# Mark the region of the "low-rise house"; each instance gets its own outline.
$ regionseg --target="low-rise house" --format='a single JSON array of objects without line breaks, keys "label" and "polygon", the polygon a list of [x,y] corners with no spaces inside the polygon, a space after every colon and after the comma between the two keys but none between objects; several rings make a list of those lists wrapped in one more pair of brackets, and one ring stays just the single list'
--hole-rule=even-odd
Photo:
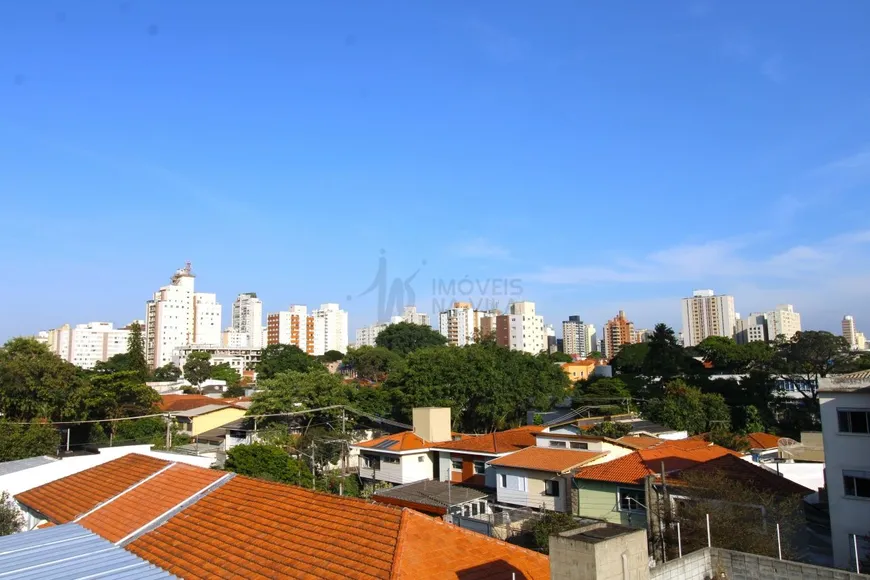
[{"label": "low-rise house", "polygon": [[490,513],[490,495],[474,488],[440,481],[424,480],[418,482],[397,486],[387,489],[378,490],[373,494],[372,499],[379,502],[402,507],[407,507],[433,516],[456,515],[471,517]]},{"label": "low-rise house", "polygon": [[183,432],[193,437],[241,418],[246,414],[246,405],[221,399],[200,395],[163,395],[159,404],[159,409],[173,416]]},{"label": "low-rise house", "polygon": [[489,461],[488,465],[495,471],[497,501],[500,503],[537,509],[572,513],[571,499],[573,491],[573,475],[572,471],[606,455],[601,452],[560,449],[533,446]]},{"label": "low-rise house", "polygon": [[261,578],[306,577],[339,580],[354,578],[422,580],[481,578],[522,578],[529,580],[550,579],[549,559],[545,556],[411,510],[208,469],[190,468],[133,455],[32,490],[15,498],[29,509],[59,526],[73,522],[177,577],[190,578]]},{"label": "low-rise house", "polygon": [[581,359],[570,362],[562,363],[561,367],[572,383],[582,380],[587,380],[593,373],[597,364],[594,359]]},{"label": "low-rise house", "polygon": [[575,515],[636,527],[647,527],[647,501],[644,483],[646,478],[662,471],[668,472],[688,467],[726,455],[740,455],[723,447],[698,440],[665,441],[646,449],[636,451],[608,462],[581,468],[575,473],[576,500],[573,504]]}]

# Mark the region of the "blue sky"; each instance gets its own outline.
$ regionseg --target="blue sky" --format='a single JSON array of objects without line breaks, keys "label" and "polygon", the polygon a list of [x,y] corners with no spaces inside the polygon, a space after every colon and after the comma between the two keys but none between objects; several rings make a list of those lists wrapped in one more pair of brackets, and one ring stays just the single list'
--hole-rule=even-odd
[{"label": "blue sky", "polygon": [[679,327],[679,298],[700,287],[733,294],[742,314],[792,302],[803,315],[805,328],[837,329],[845,312],[870,331],[870,74],[870,3],[789,1],[585,2],[568,1],[414,2],[58,2],[36,0],[0,3],[0,239],[3,249],[0,338],[93,320],[124,322],[143,316],[145,300],[186,260],[193,261],[199,291],[217,292],[226,314],[237,292],[257,291],[269,312],[299,303],[341,302],[349,311],[352,329],[376,320],[379,311],[374,293],[362,296],[385,256],[389,281],[419,272],[410,284],[420,310],[431,312],[453,280],[475,280],[474,300],[531,299],[552,324],[573,313],[599,325],[621,308],[641,327],[664,321]]}]

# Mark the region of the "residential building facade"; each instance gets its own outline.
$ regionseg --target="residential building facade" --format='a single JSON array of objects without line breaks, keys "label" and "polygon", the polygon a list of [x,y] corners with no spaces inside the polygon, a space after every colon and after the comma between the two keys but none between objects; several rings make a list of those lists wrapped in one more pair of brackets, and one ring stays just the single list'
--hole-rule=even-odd
[{"label": "residential building facade", "polygon": [[562,322],[563,344],[562,352],[566,354],[579,356],[581,358],[586,358],[594,349],[591,343],[596,330],[593,325],[589,325],[582,321],[579,316],[571,315],[568,320]]},{"label": "residential building facade", "polygon": [[104,362],[114,355],[126,353],[128,348],[129,329],[115,329],[111,322],[92,322],[71,327],[67,324],[46,333],[46,344],[50,350],[64,360],[84,369],[91,369],[99,362]]},{"label": "residential building facade", "polygon": [[603,348],[605,357],[611,359],[616,356],[624,345],[631,344],[634,336],[634,324],[627,319],[624,311],[620,310],[617,316],[607,322],[604,326]]},{"label": "residential building facade", "polygon": [[248,371],[254,370],[261,359],[262,349],[256,349],[249,347],[238,347],[214,345],[201,345],[193,344],[176,347],[173,351],[173,356],[170,362],[174,363],[178,368],[183,369],[189,355],[194,351],[206,352],[211,355],[210,364],[215,365],[226,363],[242,376]]},{"label": "residential building facade", "polygon": [[471,303],[467,302],[455,302],[451,308],[439,314],[439,330],[443,336],[447,339],[447,343],[452,346],[463,346],[474,343],[475,339],[475,312]]},{"label": "residential building facade", "polygon": [[274,345],[283,344],[296,346],[308,354],[314,354],[314,322],[313,317],[308,315],[307,307],[303,305],[292,305],[285,311],[267,314],[267,345]]},{"label": "residential building facade", "polygon": [[685,348],[696,346],[706,338],[711,336],[734,337],[735,313],[733,296],[727,295],[715,295],[713,290],[695,290],[692,297],[682,298],[682,329]]},{"label": "residential building facade", "polygon": [[189,261],[184,268],[177,270],[171,279],[171,284],[160,288],[146,304],[146,312],[144,332],[146,361],[154,369],[171,362],[175,348],[197,343],[202,344],[219,345],[221,329],[221,305],[217,303],[215,294],[195,293],[194,278]]},{"label": "residential building facade", "polygon": [[855,570],[854,559],[856,548],[862,560],[870,557],[870,543],[866,538],[870,524],[870,371],[862,371],[846,375],[821,378],[818,392],[823,435],[826,487],[829,506],[834,566]]},{"label": "residential building facade", "polygon": [[247,336],[247,345],[256,348],[262,348],[262,336],[263,320],[262,301],[258,298],[256,293],[241,293],[237,298],[233,304],[232,315],[232,329],[236,332]]},{"label": "residential building facade", "polygon": [[767,342],[772,338],[769,336],[767,314],[763,313],[752,313],[746,318],[736,318],[734,339],[739,344],[746,344],[752,342]]},{"label": "residential building facade", "polygon": [[313,340],[312,355],[317,356],[322,355],[328,351],[333,350],[343,353],[347,352],[348,340],[348,317],[347,312],[343,310],[335,303],[327,303],[321,305],[319,309],[313,310],[311,314],[313,321]]},{"label": "residential building facade", "polygon": [[782,304],[777,306],[774,310],[766,313],[767,329],[769,340],[774,340],[780,336],[784,336],[788,341],[797,333],[801,331],[801,318],[799,313],[795,312],[793,306],[789,304]]},{"label": "residential building facade", "polygon": [[512,350],[516,350],[534,354],[538,354],[546,350],[546,344],[543,317],[536,314],[534,301],[511,302],[509,312],[506,316],[509,329],[507,344],[503,344]]},{"label": "residential building facade", "polygon": [[221,338],[220,345],[224,347],[241,348],[246,348],[251,347],[249,334],[237,331],[232,328],[226,328],[221,334]]},{"label": "residential building facade", "polygon": [[854,317],[850,315],[845,315],[841,323],[842,331],[842,335],[849,344],[852,349],[856,349],[858,344],[857,335],[857,331]]},{"label": "residential building facade", "polygon": [[355,332],[355,346],[358,348],[362,346],[376,346],[376,342],[377,336],[390,325],[386,323],[375,323],[373,324],[359,328]]}]

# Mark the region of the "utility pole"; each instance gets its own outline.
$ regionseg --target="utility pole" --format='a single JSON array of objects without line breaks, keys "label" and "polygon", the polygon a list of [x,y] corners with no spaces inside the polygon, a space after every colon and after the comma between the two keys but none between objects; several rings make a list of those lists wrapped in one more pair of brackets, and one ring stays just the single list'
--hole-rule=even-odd
[{"label": "utility pole", "polygon": [[343,406],[341,409],[341,419],[342,439],[345,439],[342,444],[341,450],[341,454],[342,476],[345,477],[347,470],[347,456],[345,451],[347,442],[346,441],[346,419],[345,410]]},{"label": "utility pole", "polygon": [[171,449],[172,441],[172,435],[171,430],[172,418],[170,414],[166,414],[165,417],[166,425],[165,444],[167,450]]},{"label": "utility pole", "polygon": [[315,461],[315,457],[316,445],[313,441],[312,444],[311,466],[312,476],[312,489],[315,490],[316,488],[316,480]]}]

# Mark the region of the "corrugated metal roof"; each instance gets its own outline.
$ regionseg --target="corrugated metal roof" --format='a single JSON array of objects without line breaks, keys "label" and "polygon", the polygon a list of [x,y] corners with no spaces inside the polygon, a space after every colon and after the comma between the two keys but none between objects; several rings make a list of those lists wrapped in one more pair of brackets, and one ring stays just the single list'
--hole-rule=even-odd
[{"label": "corrugated metal roof", "polygon": [[170,579],[176,577],[76,524],[72,523],[0,537],[0,578],[27,578],[31,580],[96,578],[105,579]]}]

